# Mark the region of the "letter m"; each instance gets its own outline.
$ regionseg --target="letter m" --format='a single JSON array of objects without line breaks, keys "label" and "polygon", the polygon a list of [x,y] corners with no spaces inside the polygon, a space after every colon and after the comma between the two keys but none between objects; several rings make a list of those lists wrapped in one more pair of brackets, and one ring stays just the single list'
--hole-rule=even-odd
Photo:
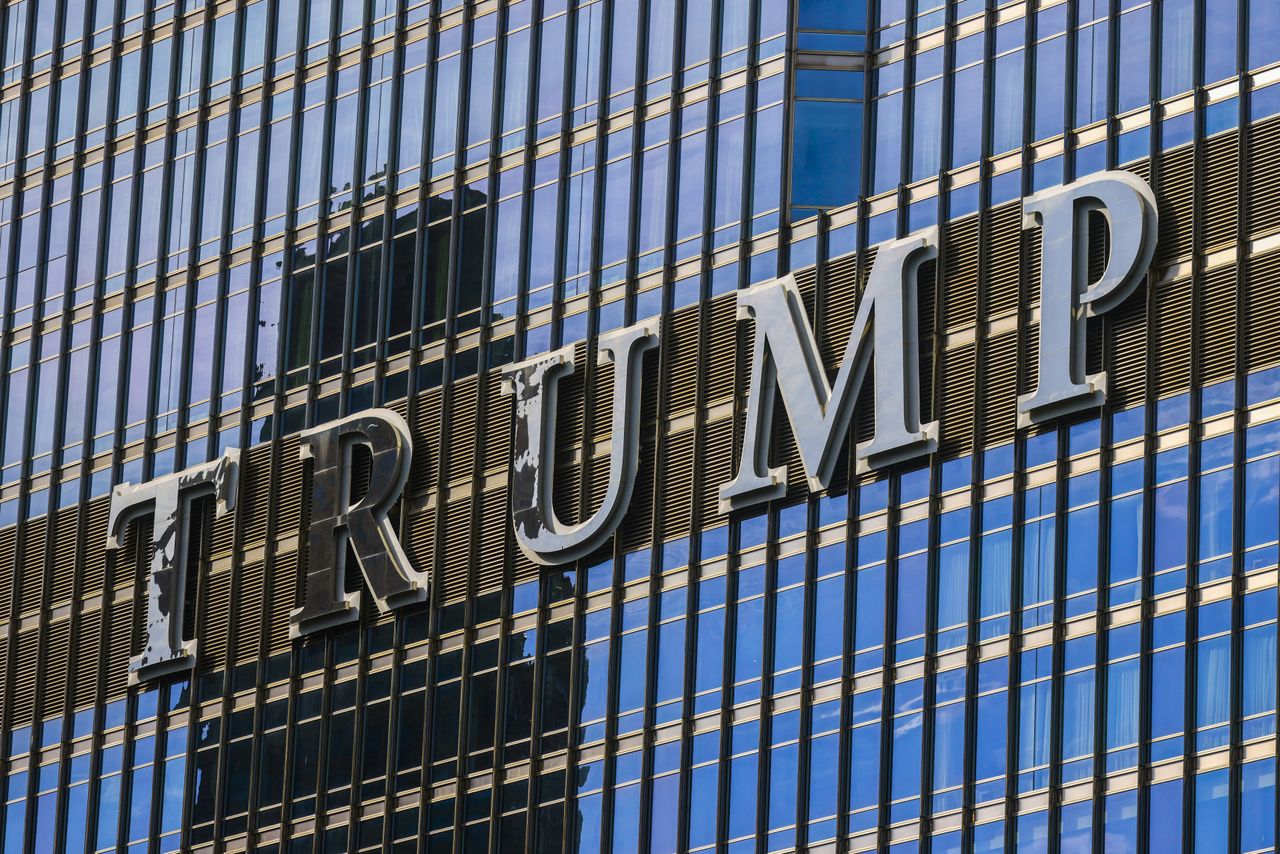
[{"label": "letter m", "polygon": [[738,293],[738,319],[754,318],[756,333],[753,353],[745,434],[738,474],[719,491],[723,513],[784,495],[787,487],[786,467],[770,467],[768,458],[775,391],[780,391],[811,491],[827,488],[846,438],[854,405],[869,366],[874,370],[874,438],[857,447],[857,460],[874,469],[936,450],[938,423],[920,424],[919,343],[916,279],[920,265],[937,255],[937,228],[880,246],[834,384],[829,383],[795,280],[791,275]]}]

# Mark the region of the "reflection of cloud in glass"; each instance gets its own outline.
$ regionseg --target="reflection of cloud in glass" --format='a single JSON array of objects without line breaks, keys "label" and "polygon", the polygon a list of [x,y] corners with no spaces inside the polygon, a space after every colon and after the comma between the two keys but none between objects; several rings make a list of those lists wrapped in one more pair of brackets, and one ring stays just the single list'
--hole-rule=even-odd
[{"label": "reflection of cloud in glass", "polygon": [[897,719],[895,726],[895,736],[903,736],[923,727],[923,715],[916,714]]}]

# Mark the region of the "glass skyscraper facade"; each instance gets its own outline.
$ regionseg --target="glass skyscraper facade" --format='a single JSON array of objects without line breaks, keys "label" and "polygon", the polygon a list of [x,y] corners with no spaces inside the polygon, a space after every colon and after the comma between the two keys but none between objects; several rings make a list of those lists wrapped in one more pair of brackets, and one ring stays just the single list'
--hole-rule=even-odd
[{"label": "glass skyscraper facade", "polygon": [[[1265,852],[1277,847],[1277,615],[1280,556],[1280,4],[1267,0],[404,0],[10,0],[0,21],[0,844],[10,852],[682,851],[1099,852]],[[944,427],[930,459],[865,473],[849,449],[828,490],[809,493],[786,424],[775,430],[773,456],[793,469],[787,497],[729,514],[716,501],[740,451],[750,349],[733,294],[794,271],[828,369],[836,369],[878,244],[937,225],[942,249],[919,273],[923,411]],[[1147,283],[1114,312],[1088,321],[1087,365],[1109,375],[1105,406],[1045,426],[1019,427],[1015,401],[1035,387],[1041,238],[1021,228],[1023,197],[1111,168],[1149,181],[1159,202],[1160,238]],[[381,613],[352,571],[349,592],[366,598],[359,622],[293,639],[289,619],[305,588],[312,465],[299,458],[299,432],[376,406],[399,412],[412,430],[415,463],[393,517],[406,552],[431,578],[429,602]],[[640,475],[627,517],[607,548],[563,567],[539,567],[519,551],[510,528],[513,401],[500,390],[504,366],[574,344],[582,367],[561,390],[555,502],[567,517],[585,517],[606,489],[611,366],[586,354],[598,335],[656,316],[664,333],[644,367]],[[154,523],[141,517],[107,550],[110,492],[210,461],[243,449],[232,512],[199,499],[180,538],[191,565],[183,611],[200,654],[190,672],[130,685],[129,661],[141,648]],[[1094,222],[1091,268],[1105,263],[1108,231]],[[868,394],[852,431],[869,439]]]}]

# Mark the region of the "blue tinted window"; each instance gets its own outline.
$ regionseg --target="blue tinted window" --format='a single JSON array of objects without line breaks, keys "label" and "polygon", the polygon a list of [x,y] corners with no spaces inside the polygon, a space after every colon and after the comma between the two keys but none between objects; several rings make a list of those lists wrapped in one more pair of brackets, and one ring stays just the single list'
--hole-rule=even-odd
[{"label": "blue tinted window", "polygon": [[796,818],[797,774],[799,754],[799,745],[794,743],[770,750],[768,826],[774,828],[794,824]]},{"label": "blue tinted window", "polygon": [[1009,444],[986,449],[983,453],[983,479],[988,480],[1010,474],[1013,470],[1015,445]]},{"label": "blue tinted window", "polygon": [[903,97],[901,93],[878,98],[874,106],[874,172],[872,193],[880,193],[896,188],[901,180],[902,147],[902,117]]},{"label": "blue tinted window", "polygon": [[1017,816],[1017,851],[1021,854],[1049,854],[1049,837],[1048,814],[1046,810]]},{"label": "blue tinted window", "polygon": [[[1092,831],[1092,805],[1089,801],[1062,806],[1060,818],[1060,850],[1066,852],[1089,851],[1091,847]],[[1108,852],[1111,848],[1110,824],[1108,825]]]},{"label": "blue tinted window", "polygon": [[1105,801],[1105,831],[1106,849],[1109,853],[1113,851],[1117,854],[1135,854],[1139,851],[1138,842],[1138,792],[1134,790],[1108,795]]},{"label": "blue tinted window", "polygon": [[1184,728],[1184,718],[1183,699],[1186,677],[1185,668],[1185,655],[1183,647],[1175,647],[1155,654],[1152,659],[1153,684],[1162,685],[1162,702],[1150,705],[1152,736],[1159,737],[1182,732]]},{"label": "blue tinted window", "polygon": [[879,727],[875,725],[856,728],[851,736],[850,789],[850,810],[876,805],[880,800],[878,792],[880,739]]},{"label": "blue tinted window", "polygon": [[865,0],[802,0],[799,5],[799,27],[806,29],[829,30],[848,30],[857,31],[865,29],[867,20]]},{"label": "blue tinted window", "polygon": [[1226,769],[1197,775],[1195,779],[1195,810],[1194,851],[1198,854],[1206,854],[1222,850],[1222,840],[1229,838],[1230,831],[1228,807],[1230,791],[1230,775]]},{"label": "blue tinted window", "polygon": [[1001,692],[981,697],[977,704],[977,729],[975,745],[975,779],[981,780],[999,776],[1005,773],[1005,762],[1008,733],[1007,713],[1008,707],[1007,693]]},{"label": "blue tinted window", "polygon": [[1037,44],[1035,77],[1036,83],[1033,130],[1035,139],[1042,139],[1062,132],[1064,116],[1064,90],[1062,83],[1066,70],[1066,37],[1058,37]]},{"label": "blue tinted window", "polygon": [[716,826],[719,769],[715,764],[693,769],[689,811],[689,845],[693,847],[709,844],[715,840]]},{"label": "blue tinted window", "polygon": [[1137,658],[1108,665],[1107,672],[1106,746],[1110,749],[1136,744],[1138,739],[1139,715],[1141,709],[1140,696],[1140,662]]},{"label": "blue tinted window", "polygon": [[728,832],[731,837],[753,833],[755,829],[757,782],[758,756],[755,752],[734,758],[731,762],[729,772],[730,776],[729,823]]},{"label": "blue tinted window", "polygon": [[998,854],[1005,850],[1004,841],[1005,830],[1003,821],[980,825],[974,828],[973,835],[973,851],[977,854]]},{"label": "blue tinted window", "polygon": [[963,784],[963,773],[965,704],[958,703],[942,707],[937,710],[934,720],[933,771],[933,785],[935,790],[946,789]]},{"label": "blue tinted window", "polygon": [[873,568],[861,570],[857,573],[855,632],[855,649],[864,649],[882,644],[884,640],[884,609],[885,573],[883,565]]},{"label": "blue tinted window", "polygon": [[1266,370],[1250,374],[1247,379],[1247,403],[1251,406],[1280,397],[1280,368],[1270,368]]},{"label": "blue tinted window", "polygon": [[1093,25],[1080,28],[1077,33],[1076,54],[1076,85],[1075,126],[1083,126],[1104,118],[1108,107],[1109,82],[1108,67],[1109,55],[1108,42],[1110,26],[1104,21]]},{"label": "blue tinted window", "polygon": [[1237,71],[1236,50],[1238,23],[1238,7],[1234,0],[1205,0],[1205,44],[1215,46],[1215,49],[1207,49],[1204,54],[1204,82],[1209,83],[1234,75]]}]

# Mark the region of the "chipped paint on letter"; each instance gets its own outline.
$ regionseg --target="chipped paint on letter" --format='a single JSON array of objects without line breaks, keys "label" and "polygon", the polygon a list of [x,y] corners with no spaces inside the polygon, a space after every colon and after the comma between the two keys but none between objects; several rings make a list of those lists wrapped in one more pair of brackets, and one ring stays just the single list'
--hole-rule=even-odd
[{"label": "chipped paint on letter", "polygon": [[187,566],[189,509],[193,499],[209,494],[215,496],[217,517],[234,508],[239,467],[240,450],[231,448],[219,459],[141,484],[120,484],[113,489],[108,523],[107,550],[118,549],[120,531],[127,522],[149,510],[154,515],[153,548],[146,579],[147,603],[142,652],[129,662],[130,682],[136,684],[193,667],[196,661],[197,641],[184,639],[186,586],[190,572]]}]

